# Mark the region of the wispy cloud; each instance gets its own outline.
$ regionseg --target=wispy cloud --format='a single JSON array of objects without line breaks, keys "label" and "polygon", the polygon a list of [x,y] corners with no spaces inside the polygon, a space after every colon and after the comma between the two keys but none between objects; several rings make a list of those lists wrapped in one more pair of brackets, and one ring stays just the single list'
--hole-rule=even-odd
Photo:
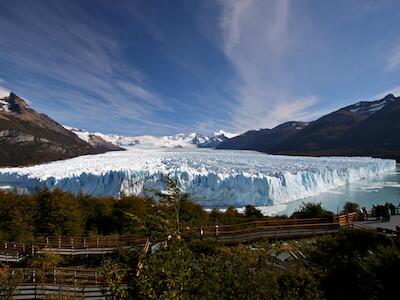
[{"label": "wispy cloud", "polygon": [[239,130],[263,127],[270,127],[292,119],[307,119],[313,115],[308,109],[317,103],[317,99],[314,95],[307,96],[292,94],[290,86],[285,80],[286,76],[281,68],[287,54],[290,53],[293,42],[298,38],[289,31],[289,21],[291,17],[291,7],[288,0],[273,1],[267,0],[238,0],[234,1],[220,1],[222,12],[220,19],[220,28],[222,32],[223,50],[227,57],[233,65],[238,77],[232,85],[232,89],[237,105],[233,112],[234,117],[232,121]]},{"label": "wispy cloud", "polygon": [[[0,98],[3,98],[9,95],[10,91],[9,90],[5,88],[0,86]],[[1,84],[1,80],[0,82]]]},{"label": "wispy cloud", "polygon": [[373,97],[370,97],[372,98],[367,100],[378,100],[384,97],[389,94],[392,94],[398,97],[399,95],[400,97],[400,85],[393,87],[378,94]]},{"label": "wispy cloud", "polygon": [[388,60],[387,62],[386,69],[387,71],[391,71],[400,69],[400,46],[397,46],[392,50]]},{"label": "wispy cloud", "polygon": [[[124,119],[136,129],[146,124],[158,125],[154,114],[165,111],[171,111],[167,98],[152,90],[146,77],[136,66],[122,63],[123,45],[118,37],[122,33],[118,28],[102,19],[98,19],[87,11],[69,2],[46,2],[46,7],[34,2],[20,2],[20,6],[7,18],[0,18],[0,27],[6,30],[0,42],[0,56],[3,63],[18,69],[28,79],[24,82],[9,82],[10,88],[31,98],[37,107],[53,114],[64,122],[68,122],[69,113],[74,114],[74,121],[80,120],[92,124],[106,123],[111,119]],[[48,89],[43,89],[43,81],[48,81]],[[51,99],[57,99],[56,103],[49,103]],[[161,120],[158,126],[165,126]],[[27,25],[30,30],[23,30]]]}]

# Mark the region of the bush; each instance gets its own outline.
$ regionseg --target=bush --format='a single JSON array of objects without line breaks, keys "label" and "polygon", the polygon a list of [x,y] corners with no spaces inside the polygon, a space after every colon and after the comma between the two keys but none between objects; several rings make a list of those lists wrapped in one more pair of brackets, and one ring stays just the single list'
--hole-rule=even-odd
[{"label": "bush", "polygon": [[217,248],[218,242],[214,241],[198,240],[194,240],[189,243],[189,247],[191,250],[195,255],[199,255],[201,254],[206,256],[213,255],[217,253]]},{"label": "bush", "polygon": [[13,299],[13,295],[15,290],[22,282],[23,277],[21,273],[17,271],[12,272],[7,268],[0,268],[0,299],[6,299],[4,300]]},{"label": "bush", "polygon": [[61,263],[62,262],[62,258],[58,255],[50,252],[46,252],[44,253],[36,256],[31,259],[28,263],[29,266],[35,268],[39,268],[50,269],[58,267]]},{"label": "bush", "polygon": [[299,210],[295,211],[292,215],[291,217],[294,218],[333,218],[333,213],[329,211],[322,208],[321,203],[305,203],[303,202]]},{"label": "bush", "polygon": [[343,298],[343,291],[346,291],[346,296],[350,299],[375,299],[373,296],[376,289],[373,284],[366,284],[373,281],[373,272],[366,272],[363,266],[365,259],[382,247],[389,248],[393,248],[393,241],[385,236],[365,231],[344,231],[332,236],[326,236],[318,238],[315,243],[307,250],[308,259],[311,267],[321,282],[321,286],[324,291],[324,296],[328,299],[339,299]]},{"label": "bush", "polygon": [[244,214],[246,218],[263,218],[263,216],[262,212],[258,209],[251,205],[246,205],[245,209]]},{"label": "bush", "polygon": [[359,213],[360,211],[360,209],[359,204],[351,202],[346,202],[343,208],[342,213],[343,214],[356,212]]}]

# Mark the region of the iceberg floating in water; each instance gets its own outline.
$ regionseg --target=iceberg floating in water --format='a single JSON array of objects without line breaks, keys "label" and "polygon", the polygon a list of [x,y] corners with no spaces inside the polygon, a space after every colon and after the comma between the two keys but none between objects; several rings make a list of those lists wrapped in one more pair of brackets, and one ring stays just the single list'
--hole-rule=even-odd
[{"label": "iceberg floating in water", "polygon": [[43,186],[51,189],[58,188],[75,193],[84,193],[100,196],[107,195],[114,196],[146,193],[150,189],[155,188],[160,189],[164,187],[162,179],[167,175],[179,180],[184,191],[190,193],[194,201],[205,207],[242,207],[249,204],[256,206],[278,205],[322,193],[351,182],[370,177],[389,171],[395,170],[396,162],[391,160],[361,157],[296,157],[269,155],[250,151],[188,149],[137,149],[133,147],[123,152],[110,152],[106,154],[83,156],[67,160],[27,167],[0,169],[0,186],[11,186],[21,191],[31,192]]}]

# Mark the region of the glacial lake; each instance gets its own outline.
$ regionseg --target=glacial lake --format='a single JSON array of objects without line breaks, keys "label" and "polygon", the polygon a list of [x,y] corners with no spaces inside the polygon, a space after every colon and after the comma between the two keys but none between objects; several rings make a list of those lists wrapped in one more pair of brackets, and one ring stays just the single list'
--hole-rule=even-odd
[{"label": "glacial lake", "polygon": [[341,211],[344,205],[348,201],[358,203],[362,207],[364,206],[368,209],[377,204],[385,204],[386,202],[390,202],[397,206],[400,204],[400,164],[397,164],[396,171],[384,173],[373,178],[366,179],[359,181],[350,183],[344,186],[342,186],[328,192],[322,193],[318,195],[298,200],[285,204],[267,207],[259,207],[265,214],[272,215],[290,215],[295,211],[305,202],[321,203],[322,207],[333,212]]}]

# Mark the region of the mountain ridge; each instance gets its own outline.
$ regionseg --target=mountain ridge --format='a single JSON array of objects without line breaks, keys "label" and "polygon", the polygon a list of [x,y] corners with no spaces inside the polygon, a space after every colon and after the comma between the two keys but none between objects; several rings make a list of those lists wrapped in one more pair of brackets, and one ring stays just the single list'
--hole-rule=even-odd
[{"label": "mountain ridge", "polygon": [[201,148],[214,148],[224,141],[236,135],[236,134],[226,132],[222,130],[215,131],[211,136],[207,136],[197,133],[179,133],[174,135],[164,136],[153,136],[149,135],[135,136],[129,136],[110,134],[105,134],[97,132],[92,132],[67,126],[63,126],[78,135],[82,139],[86,141],[89,136],[96,136],[101,138],[108,142],[121,147],[132,146],[143,147],[182,148],[196,147]]},{"label": "mountain ridge", "polygon": [[68,130],[45,114],[39,113],[29,107],[26,101],[13,93],[0,99],[0,166],[17,166],[41,163],[84,155],[102,153],[106,151],[104,148],[100,149],[83,141],[76,135]]},{"label": "mountain ridge", "polygon": [[[391,93],[383,98],[373,101],[362,101],[347,106],[325,115],[314,121],[306,123],[299,122],[306,125],[297,131],[290,130],[285,137],[281,131],[276,132],[280,126],[297,122],[287,122],[272,129],[263,129],[256,131],[249,131],[235,138],[222,143],[216,148],[221,149],[254,150],[272,154],[318,156],[367,156],[389,158],[400,160],[400,97],[396,97]],[[275,131],[275,136],[271,133]]]}]

